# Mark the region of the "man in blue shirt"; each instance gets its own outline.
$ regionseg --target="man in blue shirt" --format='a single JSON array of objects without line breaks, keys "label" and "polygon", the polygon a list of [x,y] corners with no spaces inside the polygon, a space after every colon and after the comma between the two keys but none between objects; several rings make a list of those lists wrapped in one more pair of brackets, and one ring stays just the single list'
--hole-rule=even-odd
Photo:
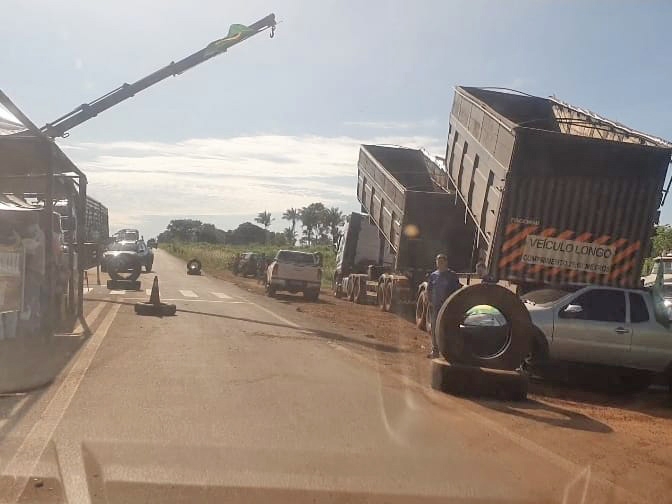
[{"label": "man in blue shirt", "polygon": [[438,335],[437,320],[438,313],[446,299],[454,292],[461,287],[459,280],[455,272],[448,268],[448,262],[446,254],[439,254],[436,258],[436,264],[437,270],[431,273],[428,280],[427,295],[429,303],[429,311],[431,323],[431,341],[432,347],[431,352],[426,356],[429,358],[435,358],[439,356],[437,336]]}]

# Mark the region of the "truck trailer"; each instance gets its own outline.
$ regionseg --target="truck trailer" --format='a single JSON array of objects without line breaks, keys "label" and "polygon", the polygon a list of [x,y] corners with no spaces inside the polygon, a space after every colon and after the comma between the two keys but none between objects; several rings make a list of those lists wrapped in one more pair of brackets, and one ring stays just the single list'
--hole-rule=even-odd
[{"label": "truck trailer", "polygon": [[338,245],[337,260],[333,289],[336,296],[345,295],[355,303],[376,302],[382,311],[392,311],[405,305],[415,305],[425,279],[434,268],[435,255],[445,253],[448,257],[450,267],[456,271],[471,271],[477,229],[465,218],[465,207],[454,191],[438,184],[442,170],[438,163],[422,150],[391,146],[363,145],[360,149],[358,165],[358,199],[365,215],[353,213]]}]

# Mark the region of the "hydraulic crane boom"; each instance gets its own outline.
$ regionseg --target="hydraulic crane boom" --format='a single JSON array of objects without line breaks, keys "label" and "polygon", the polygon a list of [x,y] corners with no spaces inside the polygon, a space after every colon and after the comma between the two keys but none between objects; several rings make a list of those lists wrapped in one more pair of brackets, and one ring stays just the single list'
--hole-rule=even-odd
[{"label": "hydraulic crane boom", "polygon": [[54,121],[43,126],[40,131],[51,138],[66,137],[69,130],[90,119],[102,112],[133,96],[139,92],[169,77],[178,75],[191,68],[215,56],[224,52],[229,48],[269,28],[273,37],[276,24],[274,13],[248,26],[240,25],[232,25],[227,36],[211,43],[206,47],[176,62],[172,62],[168,65],[145,77],[131,84],[126,83],[103,96],[87,104],[82,105]]}]

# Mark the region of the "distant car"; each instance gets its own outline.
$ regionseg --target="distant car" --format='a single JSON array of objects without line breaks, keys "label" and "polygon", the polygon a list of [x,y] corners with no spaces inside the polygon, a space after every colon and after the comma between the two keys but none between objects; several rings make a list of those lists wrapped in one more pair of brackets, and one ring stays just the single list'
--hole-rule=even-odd
[{"label": "distant car", "polygon": [[241,255],[238,265],[237,273],[245,277],[248,276],[256,276],[258,267],[259,256],[255,253],[250,252],[246,252]]},{"label": "distant car", "polygon": [[315,254],[289,250],[280,250],[273,261],[268,267],[266,273],[266,291],[269,296],[274,296],[277,291],[287,291],[291,293],[302,292],[305,298],[315,302],[319,297],[322,274],[322,262],[320,254]]},{"label": "distant car", "polygon": [[158,246],[157,240],[153,238],[152,238],[147,241],[147,247],[151,249],[153,248],[157,248]]},{"label": "distant car", "polygon": [[141,239],[140,232],[136,229],[121,229],[114,234],[113,237],[115,241],[137,241]]},{"label": "distant car", "polygon": [[125,266],[125,271],[129,271],[136,268],[141,269],[143,266],[147,272],[152,271],[154,256],[152,250],[148,248],[143,240],[138,240],[134,241],[118,241],[109,245],[107,250],[103,253],[101,264],[101,268],[103,272],[109,271],[110,262],[118,259],[122,260]]}]

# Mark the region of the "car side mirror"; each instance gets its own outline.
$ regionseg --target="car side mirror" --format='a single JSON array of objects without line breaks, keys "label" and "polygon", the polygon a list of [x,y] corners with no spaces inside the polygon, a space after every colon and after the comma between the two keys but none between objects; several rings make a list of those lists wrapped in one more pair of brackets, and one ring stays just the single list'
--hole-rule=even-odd
[{"label": "car side mirror", "polygon": [[576,318],[582,314],[583,313],[583,309],[581,305],[573,304],[569,304],[563,311],[563,315],[567,318]]}]

